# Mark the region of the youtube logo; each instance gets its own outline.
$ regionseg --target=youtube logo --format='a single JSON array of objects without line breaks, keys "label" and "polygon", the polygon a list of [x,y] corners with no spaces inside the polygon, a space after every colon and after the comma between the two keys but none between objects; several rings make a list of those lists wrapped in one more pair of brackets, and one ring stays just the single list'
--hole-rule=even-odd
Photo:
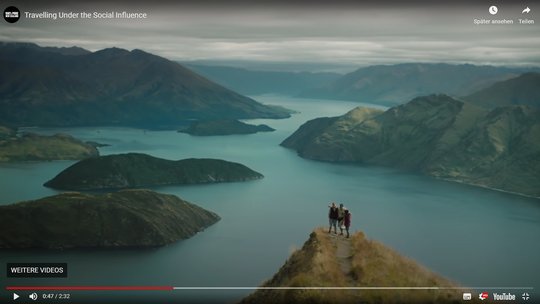
[{"label": "youtube logo", "polygon": [[479,299],[483,301],[483,300],[488,299],[489,295],[487,292],[483,292],[479,294]]}]

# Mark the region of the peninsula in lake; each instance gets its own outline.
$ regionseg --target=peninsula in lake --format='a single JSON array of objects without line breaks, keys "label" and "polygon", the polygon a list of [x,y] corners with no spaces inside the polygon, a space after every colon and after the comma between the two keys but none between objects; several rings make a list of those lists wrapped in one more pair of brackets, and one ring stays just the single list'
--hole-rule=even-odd
[{"label": "peninsula in lake", "polygon": [[17,134],[16,130],[9,128],[0,126],[0,162],[21,161],[39,161],[62,160],[78,160],[98,156],[99,152],[94,145],[78,140],[67,134],[58,134],[50,136],[41,135],[30,133]]},{"label": "peninsula in lake", "polygon": [[263,175],[241,164],[217,159],[186,159],[175,161],[158,158],[149,155],[137,153],[129,153],[125,154],[111,155],[89,158],[78,162],[64,170],[55,177],[44,184],[45,186],[58,189],[83,191],[88,190],[134,188],[167,185],[194,184],[245,181],[260,179]]},{"label": "peninsula in lake", "polygon": [[236,120],[214,120],[212,121],[201,121],[192,123],[189,127],[185,129],[179,130],[179,132],[188,134],[196,136],[208,136],[223,135],[246,134],[252,134],[260,132],[271,132],[276,130],[264,124],[257,125],[253,125],[249,124]]},{"label": "peninsula in lake", "polygon": [[297,303],[301,304],[336,303],[454,303],[460,300],[462,290],[458,293],[451,289],[431,290],[355,290],[356,287],[408,286],[413,287],[457,287],[455,283],[431,271],[380,243],[369,239],[361,232],[354,233],[350,239],[327,233],[324,229],[316,229],[310,236],[301,249],[295,251],[272,278],[264,283],[261,287],[350,287],[351,289],[328,290],[320,289],[296,289],[284,290],[260,289],[241,301],[242,304]]},{"label": "peninsula in lake", "polygon": [[97,194],[65,193],[36,200],[0,206],[0,249],[14,249],[35,248],[56,249],[79,248],[117,248],[161,246],[188,238],[219,221],[220,217],[214,213],[172,195],[161,194],[147,190],[124,190],[115,193]]},{"label": "peninsula in lake", "polygon": [[417,172],[444,179],[537,197],[540,197],[540,142],[540,109],[522,105],[500,107],[489,110],[443,95],[431,95],[413,99],[409,103],[391,108],[384,112],[365,108],[357,108],[340,117],[326,118],[318,118],[307,122],[280,145],[296,150],[300,156],[311,159],[334,162],[350,162],[388,166]]},{"label": "peninsula in lake", "polygon": [[193,119],[237,119],[260,118],[282,118],[291,117],[287,110],[276,107],[266,106],[252,99],[234,92],[203,77],[175,62],[137,49],[130,51],[118,48],[110,48],[92,52],[78,48],[68,49],[64,48],[44,47],[29,43],[0,43],[0,61],[2,65],[0,76],[2,83],[0,87],[0,124],[15,126],[65,127],[70,126],[122,126],[175,129]]}]

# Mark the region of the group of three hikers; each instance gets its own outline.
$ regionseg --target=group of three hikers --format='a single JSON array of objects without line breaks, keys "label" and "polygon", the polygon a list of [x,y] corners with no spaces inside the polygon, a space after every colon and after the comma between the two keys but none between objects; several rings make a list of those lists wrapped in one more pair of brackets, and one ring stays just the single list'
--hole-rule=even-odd
[{"label": "group of three hikers", "polygon": [[345,208],[343,204],[339,204],[339,209],[334,201],[328,206],[330,207],[328,216],[330,225],[328,233],[331,233],[332,227],[334,227],[334,233],[337,234],[337,227],[339,224],[340,230],[340,235],[343,235],[343,230],[346,230],[347,236],[345,237],[349,238],[349,229],[351,222],[351,214],[349,210]]}]

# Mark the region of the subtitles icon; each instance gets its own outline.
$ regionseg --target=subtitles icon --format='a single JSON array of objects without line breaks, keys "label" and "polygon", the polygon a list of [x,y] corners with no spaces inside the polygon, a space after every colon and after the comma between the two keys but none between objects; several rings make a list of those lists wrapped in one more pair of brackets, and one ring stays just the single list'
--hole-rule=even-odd
[{"label": "subtitles icon", "polygon": [[483,292],[479,294],[479,299],[483,301],[484,300],[488,298],[489,296],[487,292]]},{"label": "subtitles icon", "polygon": [[466,301],[471,300],[472,300],[472,294],[470,293],[463,293],[463,300],[468,300]]}]

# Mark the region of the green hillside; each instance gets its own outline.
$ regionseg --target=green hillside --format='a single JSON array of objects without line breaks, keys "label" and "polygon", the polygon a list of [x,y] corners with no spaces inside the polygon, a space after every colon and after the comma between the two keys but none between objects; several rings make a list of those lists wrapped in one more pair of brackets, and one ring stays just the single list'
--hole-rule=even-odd
[{"label": "green hillside", "polygon": [[39,135],[31,133],[25,133],[17,137],[15,130],[0,126],[0,162],[19,161],[37,161],[60,160],[77,160],[91,157],[98,156],[98,151],[93,145],[83,142],[65,134],[58,134],[50,136]]},{"label": "green hillside", "polygon": [[[317,160],[336,162],[352,162],[387,166],[419,172],[431,176],[486,187],[538,197],[540,196],[540,148],[540,110],[524,106],[513,106],[497,108],[489,111],[444,95],[432,95],[414,99],[406,104],[394,107],[382,113],[371,110],[376,115],[359,117],[351,122],[351,114],[362,110],[358,108],[340,118],[319,118],[306,123],[282,143],[283,146],[296,150],[300,156]],[[338,127],[345,122],[354,127],[350,128]]]}]

